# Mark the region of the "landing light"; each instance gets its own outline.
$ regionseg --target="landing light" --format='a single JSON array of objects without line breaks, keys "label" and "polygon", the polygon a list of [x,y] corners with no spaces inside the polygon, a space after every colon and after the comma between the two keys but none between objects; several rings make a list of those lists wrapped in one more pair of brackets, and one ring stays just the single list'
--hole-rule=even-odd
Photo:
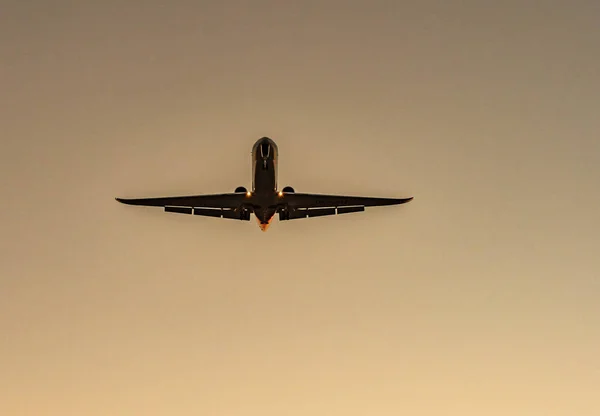
[{"label": "landing light", "polygon": [[246,194],[247,197],[250,197],[251,196],[251,192],[249,191],[247,191]]},{"label": "landing light", "polygon": [[283,192],[281,191],[278,192],[279,197],[282,197],[283,196]]}]

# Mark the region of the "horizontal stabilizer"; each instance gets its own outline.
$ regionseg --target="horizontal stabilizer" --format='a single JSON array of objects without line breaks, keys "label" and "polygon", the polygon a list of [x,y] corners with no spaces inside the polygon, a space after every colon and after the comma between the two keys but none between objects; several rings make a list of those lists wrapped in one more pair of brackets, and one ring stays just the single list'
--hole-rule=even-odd
[{"label": "horizontal stabilizer", "polygon": [[310,217],[314,217],[331,215],[335,215],[336,213],[336,209],[334,208],[325,208],[323,209],[310,209],[306,210],[307,216]]},{"label": "horizontal stabilizer", "polygon": [[179,207],[167,206],[164,208],[165,212],[177,213],[186,214],[192,214],[192,208],[190,207]]},{"label": "horizontal stabilizer", "polygon": [[223,217],[223,210],[219,209],[196,208],[194,208],[194,209],[194,215],[203,216],[218,217],[216,218]]},{"label": "horizontal stabilizer", "polygon": [[280,220],[293,219],[309,218],[323,216],[329,216],[333,215],[365,211],[365,206],[352,206],[350,207],[341,207],[337,208],[333,207],[323,208],[296,209],[291,211],[288,218],[282,213],[280,213]]},{"label": "horizontal stabilizer", "polygon": [[353,206],[355,207],[349,206],[351,207],[340,207],[337,209],[337,213],[340,214],[348,213],[361,212],[365,211],[365,207],[363,206]]},{"label": "horizontal stabilizer", "polygon": [[249,215],[240,215],[240,212],[230,209],[208,208],[176,207],[178,206],[164,206],[164,212],[185,214],[212,217],[217,218],[221,218],[243,220],[249,220]]}]

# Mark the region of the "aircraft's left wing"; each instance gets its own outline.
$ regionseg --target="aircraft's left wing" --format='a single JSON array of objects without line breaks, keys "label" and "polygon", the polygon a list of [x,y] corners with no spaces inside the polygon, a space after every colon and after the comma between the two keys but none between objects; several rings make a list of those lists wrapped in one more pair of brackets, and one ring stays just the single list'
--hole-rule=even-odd
[{"label": "aircraft's left wing", "polygon": [[249,220],[250,216],[242,209],[246,199],[246,193],[229,193],[227,194],[220,194],[184,196],[132,199],[116,198],[118,202],[130,205],[148,206],[163,207],[166,212],[170,212],[206,216],[227,218],[234,219]]},{"label": "aircraft's left wing", "polygon": [[412,197],[406,198],[385,198],[371,197],[349,196],[318,194],[294,193],[286,193],[284,199],[290,207],[299,208],[343,207],[348,206],[365,206],[363,207],[395,205],[406,203],[412,200]]},{"label": "aircraft's left wing", "polygon": [[402,198],[385,198],[335,195],[296,193],[286,193],[283,197],[283,201],[288,207],[287,211],[280,214],[282,220],[348,213],[365,211],[365,207],[397,205],[406,203],[411,201],[414,197]]}]

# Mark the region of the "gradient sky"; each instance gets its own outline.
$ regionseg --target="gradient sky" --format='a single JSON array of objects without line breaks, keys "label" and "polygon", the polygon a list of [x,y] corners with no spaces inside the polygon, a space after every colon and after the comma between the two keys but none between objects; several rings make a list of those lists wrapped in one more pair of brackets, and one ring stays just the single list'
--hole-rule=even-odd
[{"label": "gradient sky", "polygon": [[[596,1],[169,1],[2,1],[0,16],[1,222],[0,249],[0,413],[4,416],[254,415],[591,416],[600,414],[600,139],[600,3]],[[297,191],[378,196],[416,196],[409,205],[373,209],[361,214],[277,223],[263,234],[256,224],[167,214],[158,209],[119,205],[113,198],[228,192],[251,183],[250,149],[260,136],[272,137],[280,147],[280,185],[293,185]]]}]

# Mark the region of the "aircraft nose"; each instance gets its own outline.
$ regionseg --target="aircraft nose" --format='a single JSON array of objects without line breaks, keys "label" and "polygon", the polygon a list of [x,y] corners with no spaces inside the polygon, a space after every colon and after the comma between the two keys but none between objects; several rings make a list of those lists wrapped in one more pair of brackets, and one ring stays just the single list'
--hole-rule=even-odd
[{"label": "aircraft nose", "polygon": [[267,221],[265,222],[261,221],[257,216],[257,222],[259,226],[259,227],[263,232],[267,231],[268,228],[271,222],[272,217]]}]

